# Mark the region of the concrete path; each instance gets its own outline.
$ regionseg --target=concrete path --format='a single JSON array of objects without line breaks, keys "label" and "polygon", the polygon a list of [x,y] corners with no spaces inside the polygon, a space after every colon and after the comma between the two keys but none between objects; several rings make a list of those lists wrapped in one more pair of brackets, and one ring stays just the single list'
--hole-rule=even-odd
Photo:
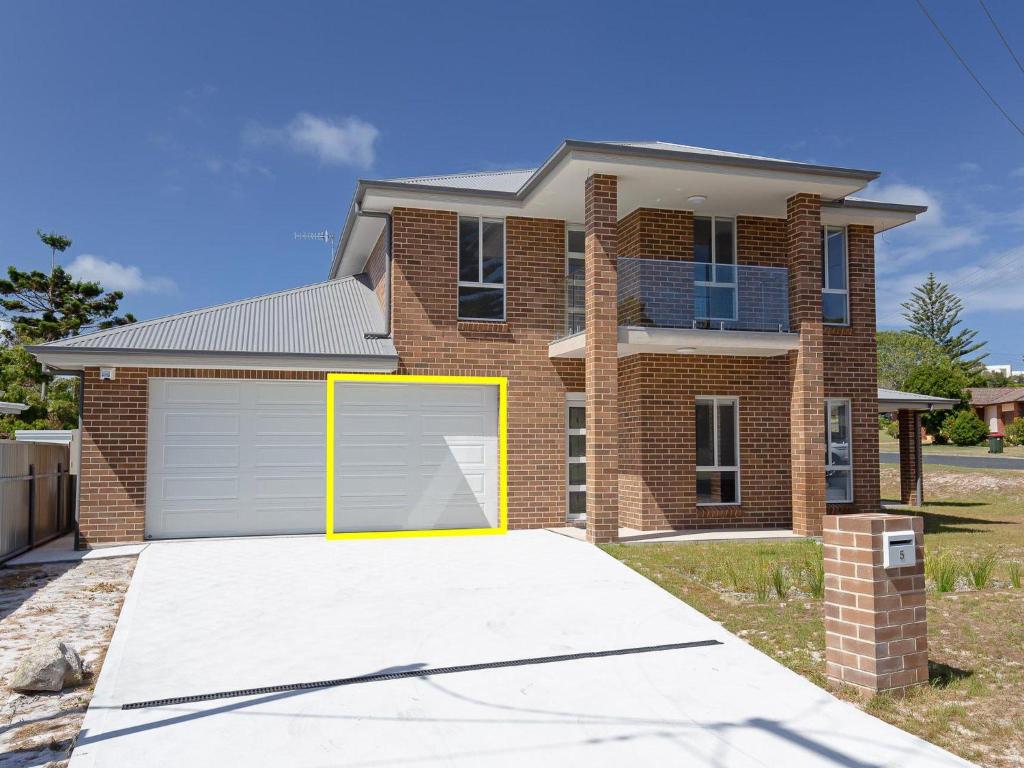
[{"label": "concrete path", "polygon": [[[501,536],[329,542],[319,537],[155,543],[142,553],[70,768],[110,768],[116,766],[510,766],[847,766],[960,766],[968,764],[833,697],[775,662],[595,547],[546,531],[523,531]],[[382,682],[348,687],[281,693],[124,711],[121,704],[150,699],[403,670],[701,640],[720,640],[722,645]]]},{"label": "concrete path", "polygon": [[[1024,458],[1001,457],[997,455],[991,456],[977,456],[938,454],[930,454],[924,451],[923,458],[925,464],[956,466],[971,468],[1002,469],[1024,470]],[[899,464],[899,454],[892,452],[881,452],[880,457],[881,463],[894,464]]]},{"label": "concrete path", "polygon": [[104,559],[114,557],[128,557],[138,555],[148,544],[134,544],[107,546],[84,550],[74,550],[74,533],[69,533],[25,553],[8,561],[3,565],[14,566],[63,562],[79,562],[85,560]]}]

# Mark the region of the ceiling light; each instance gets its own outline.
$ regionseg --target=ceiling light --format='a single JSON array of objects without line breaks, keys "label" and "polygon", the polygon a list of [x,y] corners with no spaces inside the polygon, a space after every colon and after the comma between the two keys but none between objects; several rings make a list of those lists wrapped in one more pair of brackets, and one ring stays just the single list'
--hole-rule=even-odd
[{"label": "ceiling light", "polygon": [[705,202],[706,202],[707,198],[705,195],[692,195],[687,198],[687,202],[695,207],[699,206]]}]

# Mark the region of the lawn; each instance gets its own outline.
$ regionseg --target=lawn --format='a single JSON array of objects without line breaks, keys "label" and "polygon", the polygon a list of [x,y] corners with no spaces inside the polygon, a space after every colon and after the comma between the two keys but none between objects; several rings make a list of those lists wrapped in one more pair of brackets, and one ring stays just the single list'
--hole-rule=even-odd
[{"label": "lawn", "polygon": [[[987,441],[983,444],[974,446],[959,446],[948,444],[926,444],[922,446],[922,450],[925,454],[952,455],[983,456],[992,455],[988,453]],[[885,431],[879,431],[879,449],[883,452],[899,452],[899,441],[891,437]],[[1004,445],[1004,456],[1024,459],[1024,446],[1016,446]]]},{"label": "lawn", "polygon": [[[938,593],[930,581],[928,601],[931,683],[901,699],[880,695],[867,700],[826,682],[824,675],[824,635],[821,600],[816,597],[820,546],[812,542],[756,542],[629,544],[606,545],[606,551],[725,626],[767,654],[821,686],[860,705],[873,714],[981,765],[1003,767],[1024,765],[1024,589],[1012,587],[1011,562],[1024,563],[1024,472],[945,468],[926,472],[925,540],[928,557],[947,557],[960,566],[953,592]],[[965,568],[992,553],[998,562],[987,586],[979,589],[970,584]],[[898,498],[898,468],[882,466],[882,498]]]}]

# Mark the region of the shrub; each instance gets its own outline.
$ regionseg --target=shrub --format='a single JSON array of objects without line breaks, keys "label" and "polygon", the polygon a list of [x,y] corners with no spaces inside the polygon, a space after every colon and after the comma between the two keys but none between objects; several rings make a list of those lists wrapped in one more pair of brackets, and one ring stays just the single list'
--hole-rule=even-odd
[{"label": "shrub", "polygon": [[754,594],[758,601],[763,602],[767,600],[770,589],[770,581],[767,567],[763,561],[759,560],[752,565],[751,582]]},{"label": "shrub", "polygon": [[993,551],[987,554],[975,557],[967,562],[966,569],[970,582],[978,589],[986,588],[990,584],[998,559]]},{"label": "shrub", "polygon": [[954,444],[960,446],[970,446],[979,444],[988,434],[988,430],[984,422],[971,410],[962,410],[954,414],[949,415],[943,423],[941,433],[944,437]]},{"label": "shrub", "polygon": [[1016,446],[1024,445],[1024,418],[1017,418],[1006,426],[1004,430],[1006,444]]},{"label": "shrub", "polygon": [[1008,573],[1011,585],[1014,588],[1021,588],[1022,563],[1015,561],[1011,561],[1008,565]]},{"label": "shrub", "polygon": [[899,423],[895,420],[888,420],[884,428],[887,435],[893,439],[899,439]]},{"label": "shrub", "polygon": [[932,582],[937,592],[943,593],[953,591],[956,585],[956,581],[960,571],[960,565],[953,556],[945,552],[939,552],[932,555],[926,555],[925,562],[925,574]]}]

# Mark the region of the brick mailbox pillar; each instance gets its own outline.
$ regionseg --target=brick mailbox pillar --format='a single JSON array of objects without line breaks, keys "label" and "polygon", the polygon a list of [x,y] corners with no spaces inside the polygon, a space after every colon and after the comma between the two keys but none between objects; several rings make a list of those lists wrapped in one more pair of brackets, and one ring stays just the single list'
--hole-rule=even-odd
[{"label": "brick mailbox pillar", "polygon": [[[845,515],[825,515],[823,529],[825,584],[826,673],[829,679],[854,686],[869,693],[888,691],[901,693],[909,687],[928,682],[926,602],[924,568],[923,519],[917,516],[866,513]],[[898,564],[909,560],[913,553],[914,565],[904,566]],[[906,543],[909,537],[900,534],[913,533],[913,545]],[[886,549],[893,566],[886,568]]]}]

